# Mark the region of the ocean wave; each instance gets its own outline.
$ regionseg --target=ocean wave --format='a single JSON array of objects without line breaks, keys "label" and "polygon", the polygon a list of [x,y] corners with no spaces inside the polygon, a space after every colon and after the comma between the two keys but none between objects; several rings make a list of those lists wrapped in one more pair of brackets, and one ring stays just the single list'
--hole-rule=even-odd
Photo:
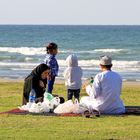
[{"label": "ocean wave", "polygon": [[41,55],[46,53],[44,48],[40,47],[41,48],[29,47],[18,47],[20,48],[14,47],[0,47],[0,52],[4,52],[15,53],[19,53],[25,55]]},{"label": "ocean wave", "polygon": [[0,62],[0,66],[5,68],[6,67],[12,67],[10,68],[16,67],[23,68],[34,67],[38,65],[40,63],[31,63],[17,62]]},{"label": "ocean wave", "polygon": [[100,52],[111,53],[119,52],[128,51],[125,49],[110,49],[106,48],[108,49],[97,49],[93,50],[96,52]]},{"label": "ocean wave", "polygon": [[58,52],[63,53],[72,53],[85,54],[85,53],[94,54],[100,52],[104,53],[102,52],[107,53],[112,53],[125,52],[130,50],[126,49],[112,49],[106,48],[108,49],[100,49],[86,50],[77,50],[79,51],[71,50],[61,50]]},{"label": "ocean wave", "polygon": [[23,59],[27,62],[29,62],[35,59],[30,57],[25,57],[25,59]]},{"label": "ocean wave", "polygon": [[112,62],[114,66],[133,66],[140,67],[140,61],[121,61],[113,60]]},{"label": "ocean wave", "polygon": [[[80,66],[89,66],[98,65],[99,64],[99,60],[79,60],[78,62]],[[66,61],[64,60],[58,60],[59,65],[64,66],[66,66]]]},{"label": "ocean wave", "polygon": [[[0,77],[6,77],[17,78],[21,77],[25,78],[36,66],[40,64],[40,63],[22,62],[0,62]],[[135,79],[139,80],[140,73],[139,75],[140,67],[140,61],[118,61],[114,60],[113,62],[113,66],[112,70],[116,71],[124,78],[122,79],[127,79],[127,80],[131,79]],[[91,76],[92,75],[96,75],[100,70],[99,65],[99,61],[97,60],[79,60],[79,65],[82,67],[83,71],[83,78],[87,78]],[[59,66],[60,67],[59,72],[59,78],[62,77],[63,77],[63,73],[67,66],[65,60],[58,60]]]},{"label": "ocean wave", "polygon": [[[136,67],[140,67],[140,61],[122,61],[114,60],[112,61],[113,65],[113,66],[118,67],[133,67],[131,66]],[[79,60],[78,62],[80,66],[88,66],[86,67],[93,66],[98,66],[99,64],[99,60]],[[58,60],[59,65],[64,66],[66,66],[66,61],[64,60]]]},{"label": "ocean wave", "polygon": [[[140,67],[140,61],[123,61],[113,60],[112,63],[114,67],[132,67],[133,65],[133,68],[138,67]],[[15,65],[20,66],[27,66],[34,65],[32,66],[39,64],[39,62],[37,63],[33,62],[35,63],[27,62],[0,62],[0,66],[4,65],[6,66],[10,65],[13,66],[17,66]],[[80,60],[78,62],[80,67],[81,66],[86,67],[95,66],[99,66],[99,62],[100,64],[99,60]],[[61,66],[67,66],[66,61],[67,60],[58,60],[58,64]],[[30,59],[32,58],[27,58],[27,60]]]},{"label": "ocean wave", "polygon": [[[0,52],[16,53],[18,53],[24,55],[44,55],[46,53],[45,48],[41,47],[38,48],[34,47],[0,47]],[[73,49],[61,49],[63,50],[59,50],[59,53],[67,54],[68,52],[68,54],[72,53],[83,54],[89,53],[90,54],[94,54],[99,52],[110,53],[116,53],[120,52],[129,51],[125,49],[102,49],[86,50],[79,50],[77,51]]]},{"label": "ocean wave", "polygon": [[[17,53],[25,55],[42,55],[46,54],[45,48],[41,47],[38,48],[34,47],[0,47],[0,52],[16,53]],[[73,53],[76,51],[72,50],[59,50],[59,53]]]}]

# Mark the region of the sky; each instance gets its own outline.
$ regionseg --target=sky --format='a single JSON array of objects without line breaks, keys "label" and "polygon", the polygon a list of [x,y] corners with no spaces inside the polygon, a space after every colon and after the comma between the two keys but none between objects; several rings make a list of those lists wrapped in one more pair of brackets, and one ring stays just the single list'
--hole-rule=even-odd
[{"label": "sky", "polygon": [[140,0],[0,0],[0,24],[47,24],[60,25],[58,24],[67,25],[140,25]]}]

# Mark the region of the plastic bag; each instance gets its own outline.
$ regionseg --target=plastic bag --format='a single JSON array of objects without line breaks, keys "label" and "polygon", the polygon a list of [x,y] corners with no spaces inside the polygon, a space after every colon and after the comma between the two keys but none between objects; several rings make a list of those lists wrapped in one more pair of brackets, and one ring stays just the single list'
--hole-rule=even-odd
[{"label": "plastic bag", "polygon": [[20,107],[17,107],[21,110],[25,110],[33,113],[38,113],[49,112],[53,112],[53,111],[60,103],[60,98],[58,97],[53,97],[50,101],[47,99],[43,102],[36,103],[32,103],[30,102],[25,105],[24,105]]},{"label": "plastic bag", "polygon": [[51,96],[53,95],[47,92],[44,93],[44,97],[43,101],[45,102],[49,102],[55,97]]},{"label": "plastic bag", "polygon": [[36,113],[51,112],[53,112],[54,108],[55,108],[60,104],[60,100],[59,97],[55,97],[49,102],[41,102],[43,103],[40,102],[36,104],[37,103],[33,103],[30,109],[29,108],[29,112]]},{"label": "plastic bag", "polygon": [[60,103],[60,98],[58,97],[54,97],[50,102],[50,104],[56,108]]},{"label": "plastic bag", "polygon": [[29,110],[29,112],[36,113],[40,113],[44,112],[42,105],[42,103],[40,101],[39,103],[35,104],[37,103],[33,103]]},{"label": "plastic bag", "polygon": [[53,112],[56,107],[60,104],[60,98],[59,97],[55,97],[49,102],[43,102],[46,103],[48,107],[50,110],[50,112]]},{"label": "plastic bag", "polygon": [[25,105],[20,106],[22,107],[17,107],[21,110],[29,111],[29,110],[31,107],[33,103],[29,102]]},{"label": "plastic bag", "polygon": [[80,114],[84,112],[84,111],[88,109],[86,106],[86,105],[79,103],[77,99],[76,98],[73,104],[72,100],[69,100],[64,103],[59,105],[54,109],[54,113],[71,113]]},{"label": "plastic bag", "polygon": [[73,104],[72,100],[67,100],[69,101],[64,102],[66,103],[60,104],[54,109],[54,113],[59,113],[57,114],[62,113],[72,113],[74,108],[74,104]]},{"label": "plastic bag", "polygon": [[74,103],[73,112],[71,113],[80,114],[84,113],[85,110],[88,110],[87,106],[84,104],[79,103],[77,99],[75,99]]},{"label": "plastic bag", "polygon": [[43,101],[41,105],[43,109],[43,112],[47,112],[45,113],[50,112],[50,107],[44,102]]},{"label": "plastic bag", "polygon": [[27,103],[27,104],[17,108],[21,109],[19,110],[23,110],[28,111],[33,113],[37,113],[50,112],[50,106],[44,102],[40,103],[42,102],[36,103],[29,103],[31,102]]}]

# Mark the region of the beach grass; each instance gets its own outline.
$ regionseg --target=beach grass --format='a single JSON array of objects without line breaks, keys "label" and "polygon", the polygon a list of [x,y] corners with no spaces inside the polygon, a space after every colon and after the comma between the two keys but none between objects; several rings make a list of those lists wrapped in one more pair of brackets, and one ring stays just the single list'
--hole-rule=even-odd
[{"label": "beach grass", "polygon": [[[54,116],[32,115],[20,115],[4,114],[0,116],[0,140],[39,140],[54,140],[58,139],[65,140],[119,140],[140,140],[140,116],[133,115],[117,116],[107,116],[101,115],[101,117],[86,118],[82,117],[64,117]],[[23,82],[0,82],[0,112],[7,111],[21,105],[23,85]],[[121,97],[125,105],[136,106],[140,106],[140,88],[139,83],[124,83],[123,86],[122,93]],[[66,98],[66,92],[65,88],[63,84],[56,84],[54,89],[54,93],[58,94]],[[87,95],[83,89],[81,92],[81,96]]]}]

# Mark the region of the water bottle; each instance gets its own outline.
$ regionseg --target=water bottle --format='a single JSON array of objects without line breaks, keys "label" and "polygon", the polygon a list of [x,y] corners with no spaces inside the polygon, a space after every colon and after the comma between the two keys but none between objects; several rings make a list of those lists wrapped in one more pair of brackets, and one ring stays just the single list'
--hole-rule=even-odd
[{"label": "water bottle", "polygon": [[92,77],[90,77],[89,84],[92,85],[94,81],[94,78]]},{"label": "water bottle", "polygon": [[35,102],[36,94],[35,90],[33,88],[30,92],[29,98],[29,102],[32,103],[34,103]]}]

